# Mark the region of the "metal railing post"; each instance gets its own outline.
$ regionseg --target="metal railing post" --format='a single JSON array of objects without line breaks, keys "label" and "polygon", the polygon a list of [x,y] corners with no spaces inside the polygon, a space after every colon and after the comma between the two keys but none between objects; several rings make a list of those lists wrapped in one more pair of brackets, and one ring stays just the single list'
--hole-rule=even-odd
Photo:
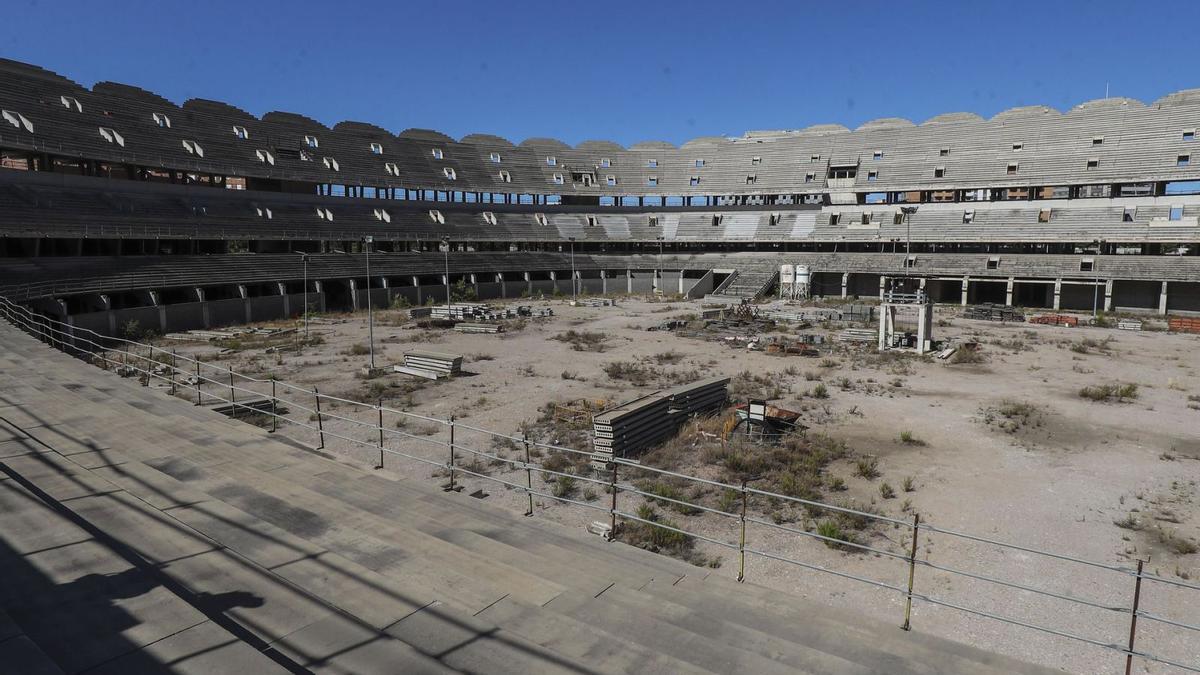
[{"label": "metal railing post", "polygon": [[315,407],[320,443],[318,449],[324,449],[325,445],[325,437],[323,429],[323,423],[320,405],[320,396],[317,387],[314,386],[313,391],[315,402]]},{"label": "metal railing post", "polygon": [[618,472],[618,464],[614,457],[612,461],[612,470],[610,486],[611,494],[610,519],[610,530],[607,537],[610,542],[616,539],[617,517]]},{"label": "metal railing post", "polygon": [[911,613],[915,573],[916,557],[918,544],[919,520],[920,522],[919,513],[914,514],[911,537],[912,537],[909,560],[909,569],[905,608],[905,615],[904,622],[901,628],[906,631],[911,630]]},{"label": "metal railing post", "polygon": [[524,516],[532,516],[534,512],[534,506],[532,488],[532,474],[530,445],[528,439],[527,434],[523,432],[522,438],[525,454],[525,468],[527,480],[527,486],[528,508]]},{"label": "metal railing post", "polygon": [[170,394],[173,396],[177,394],[176,386],[177,364],[177,357],[176,350],[172,349],[171,354],[170,390]]},{"label": "metal railing post", "polygon": [[378,417],[378,432],[379,454],[379,463],[376,469],[384,469],[384,441],[383,418],[382,398],[379,398],[377,407]]},{"label": "metal railing post", "polygon": [[229,378],[230,398],[231,408],[230,412],[231,416],[235,417],[237,416],[236,399],[234,384],[234,374],[232,370],[232,366],[231,363],[228,367]]},{"label": "metal railing post", "polygon": [[448,465],[449,473],[449,481],[447,485],[444,489],[446,491],[456,491],[455,476],[455,432],[454,415],[449,416],[449,438],[448,442],[449,456],[449,461]]},{"label": "metal railing post", "polygon": [[196,397],[196,405],[198,406],[202,404],[201,382],[201,366],[198,354],[195,361],[196,367],[196,379],[195,383]]},{"label": "metal railing post", "polygon": [[1133,658],[1133,651],[1135,642],[1137,621],[1144,561],[1139,559],[1137,562],[1137,567],[1134,596],[1132,606],[1130,627],[1125,669],[1125,675],[1131,675],[1131,671]]},{"label": "metal railing post", "polygon": [[742,505],[740,517],[739,564],[739,569],[737,579],[738,582],[743,582],[745,577],[745,558],[746,530],[748,498],[747,482],[743,480],[741,487],[742,497]]},{"label": "metal railing post", "polygon": [[271,379],[271,431],[273,434],[277,429],[277,408],[276,404],[277,400],[276,393],[276,381],[273,376]]}]

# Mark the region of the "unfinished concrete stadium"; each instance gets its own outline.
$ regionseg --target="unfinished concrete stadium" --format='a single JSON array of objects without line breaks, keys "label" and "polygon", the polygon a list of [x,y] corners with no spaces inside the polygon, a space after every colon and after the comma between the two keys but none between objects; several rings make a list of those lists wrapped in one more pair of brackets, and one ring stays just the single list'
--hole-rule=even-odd
[{"label": "unfinished concrete stadium", "polygon": [[1200,377],[1194,370],[1200,315],[1200,157],[1193,163],[1200,89],[1155,100],[1095,99],[1064,112],[1037,105],[988,118],[951,112],[917,124],[901,119],[696,139],[683,145],[462,137],[343,121],[331,128],[296,113],[249,114],[227,103],[194,99],[179,105],[135,86],[105,82],[87,88],[33,65],[0,59],[0,586],[0,671],[26,673],[232,672],[736,672],[887,673],[1200,672],[1200,543]]}]

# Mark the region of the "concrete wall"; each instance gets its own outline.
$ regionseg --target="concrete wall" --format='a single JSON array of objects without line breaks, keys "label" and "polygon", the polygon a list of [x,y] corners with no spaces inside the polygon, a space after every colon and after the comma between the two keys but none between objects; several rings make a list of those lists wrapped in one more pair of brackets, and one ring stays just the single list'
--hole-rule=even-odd
[{"label": "concrete wall", "polygon": [[207,302],[208,308],[208,327],[213,328],[231,325],[238,325],[245,322],[245,305],[241,298]]},{"label": "concrete wall", "polygon": [[848,285],[848,296],[860,296],[866,298],[878,298],[880,289],[879,283],[881,275],[877,274],[859,273],[851,273]]},{"label": "concrete wall", "polygon": [[149,330],[161,332],[163,328],[160,321],[159,307],[137,307],[112,311],[112,316],[115,321],[115,328],[117,336],[122,336],[126,325],[130,321],[137,321],[142,331]]},{"label": "concrete wall", "polygon": [[1129,309],[1139,311],[1147,311],[1151,310],[1157,312],[1160,298],[1161,282],[1155,281],[1130,281],[1114,280],[1113,289],[1112,305],[1114,309]]},{"label": "concrete wall", "polygon": [[1187,312],[1200,312],[1200,283],[1190,282],[1169,282],[1168,287],[1168,297],[1167,308],[1168,312],[1174,311]]},{"label": "concrete wall", "polygon": [[632,292],[637,293],[649,293],[653,291],[654,287],[654,277],[655,273],[652,269],[648,271],[632,271]]},{"label": "concrete wall", "polygon": [[[1069,310],[1092,311],[1094,298],[1094,287],[1090,285],[1067,284],[1063,283],[1060,298],[1060,309]],[[1104,305],[1104,290],[1101,286],[1098,297],[1098,305],[1101,310]]]},{"label": "concrete wall", "polygon": [[579,281],[580,288],[584,293],[593,294],[599,294],[603,293],[603,280],[597,277],[598,278],[584,278]]},{"label": "concrete wall", "polygon": [[203,303],[199,302],[190,302],[167,305],[164,306],[166,321],[165,332],[177,332],[204,328]]},{"label": "concrete wall", "polygon": [[277,319],[284,316],[284,299],[282,295],[275,296],[265,296],[250,298],[246,301],[249,307],[248,312],[249,316],[247,317],[250,322]]},{"label": "concrete wall", "polygon": [[483,300],[497,299],[503,297],[502,290],[502,285],[498,282],[482,282],[477,284],[477,295],[478,299]]}]

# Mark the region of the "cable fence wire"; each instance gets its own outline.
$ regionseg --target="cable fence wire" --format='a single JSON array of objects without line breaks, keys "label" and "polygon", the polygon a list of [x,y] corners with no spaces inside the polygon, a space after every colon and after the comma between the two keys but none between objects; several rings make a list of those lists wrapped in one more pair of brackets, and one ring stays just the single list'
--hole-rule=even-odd
[{"label": "cable fence wire", "polygon": [[[1163,656],[965,604],[860,575],[822,566],[748,544],[744,528],[740,542],[731,543],[687,527],[643,517],[620,508],[619,499],[661,504],[713,516],[720,522],[748,525],[868,554],[933,573],[945,574],[1102,611],[1144,619],[1155,625],[1192,633],[1200,630],[1195,623],[1153,612],[1094,600],[917,558],[862,543],[847,541],[751,515],[736,513],[645,489],[636,482],[642,478],[666,477],[706,487],[733,491],[744,499],[755,496],[902,528],[915,537],[944,537],[1052,559],[1063,564],[1078,565],[1126,579],[1156,583],[1187,592],[1200,591],[1200,585],[1115,565],[921,523],[915,524],[889,516],[684,474],[619,458],[609,460],[614,476],[590,475],[594,452],[531,440],[457,422],[315,392],[279,380],[257,378],[155,346],[79,328],[33,312],[0,296],[0,312],[11,324],[58,349],[109,370],[133,372],[147,384],[158,380],[182,395],[190,388],[204,401],[224,403],[339,440],[364,451],[403,458],[479,480],[490,481],[523,494],[608,514],[614,520],[657,528],[726,549],[900,593],[919,602],[1023,628],[1062,639],[1198,673],[1200,668]],[[584,501],[510,480],[480,467],[480,459],[515,473],[539,474],[546,483],[559,480],[578,481],[613,491],[611,504]],[[510,451],[528,448],[576,457],[576,464],[554,468],[499,453],[505,443]],[[460,432],[458,438],[423,436],[383,425],[386,418],[419,420]],[[387,445],[388,440],[430,450],[427,455]],[[273,404],[268,411],[254,406],[265,398]],[[473,458],[468,464],[453,456],[457,451]],[[1114,583],[1104,586],[1120,593],[1129,590]],[[293,416],[308,413],[309,421]],[[369,431],[370,439],[355,437]],[[471,440],[463,432],[479,435]],[[489,449],[476,446],[482,440]]]}]

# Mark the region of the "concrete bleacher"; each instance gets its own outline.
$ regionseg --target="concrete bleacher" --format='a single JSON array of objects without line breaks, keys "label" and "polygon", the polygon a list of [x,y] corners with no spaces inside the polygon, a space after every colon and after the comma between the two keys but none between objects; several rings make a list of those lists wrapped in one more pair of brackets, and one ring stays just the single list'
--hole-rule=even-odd
[{"label": "concrete bleacher", "polygon": [[[179,105],[128,84],[100,83],[90,89],[36,66],[0,60],[0,107],[19,112],[34,123],[33,134],[6,125],[0,129],[0,143],[7,147],[54,149],[54,154],[218,174],[385,187],[535,194],[635,195],[797,195],[836,191],[875,192],[952,189],[971,186],[992,188],[1190,180],[1200,177],[1200,158],[1180,165],[1177,157],[1195,153],[1195,121],[1200,113],[1198,90],[1177,91],[1149,104],[1123,97],[1088,101],[1063,112],[1043,106],[1010,109],[987,120],[970,113],[947,113],[918,124],[902,119],[873,120],[852,131],[833,123],[792,131],[749,132],[737,138],[697,138],[678,147],[660,141],[624,147],[608,141],[588,141],[572,147],[553,139],[529,139],[518,144],[487,134],[473,134],[457,140],[434,131],[410,130],[395,134],[362,122],[344,122],[328,127],[297,113],[271,112],[258,118],[224,103],[192,100]],[[857,166],[857,175],[846,185],[829,183],[830,167]],[[103,141],[97,129],[102,126],[116,129],[126,140],[124,147]],[[205,157],[186,152],[183,140],[201,143]],[[256,149],[272,150],[275,164],[258,161]],[[165,129],[153,121],[153,113],[168,115],[172,125]],[[327,156],[337,159],[341,170],[333,172],[320,161]],[[76,99],[83,110],[60,105],[62,95]],[[305,135],[316,136],[320,146],[309,149],[303,141]],[[572,179],[572,172],[594,175],[590,183]],[[386,161],[400,166],[399,177],[385,171]],[[233,126],[245,127],[249,138],[237,138]],[[384,146],[382,155],[370,151],[372,141]],[[312,161],[302,161],[299,151],[311,152]],[[935,178],[934,167],[945,168],[945,176]]]},{"label": "concrete bleacher", "polygon": [[357,673],[485,672],[489,673],[720,672],[789,673],[1049,673],[1037,667],[729,578],[727,574],[690,565],[440,490],[420,477],[396,481],[328,458],[69,358],[2,323],[0,330],[0,594],[0,665],[19,673],[286,672]]}]

